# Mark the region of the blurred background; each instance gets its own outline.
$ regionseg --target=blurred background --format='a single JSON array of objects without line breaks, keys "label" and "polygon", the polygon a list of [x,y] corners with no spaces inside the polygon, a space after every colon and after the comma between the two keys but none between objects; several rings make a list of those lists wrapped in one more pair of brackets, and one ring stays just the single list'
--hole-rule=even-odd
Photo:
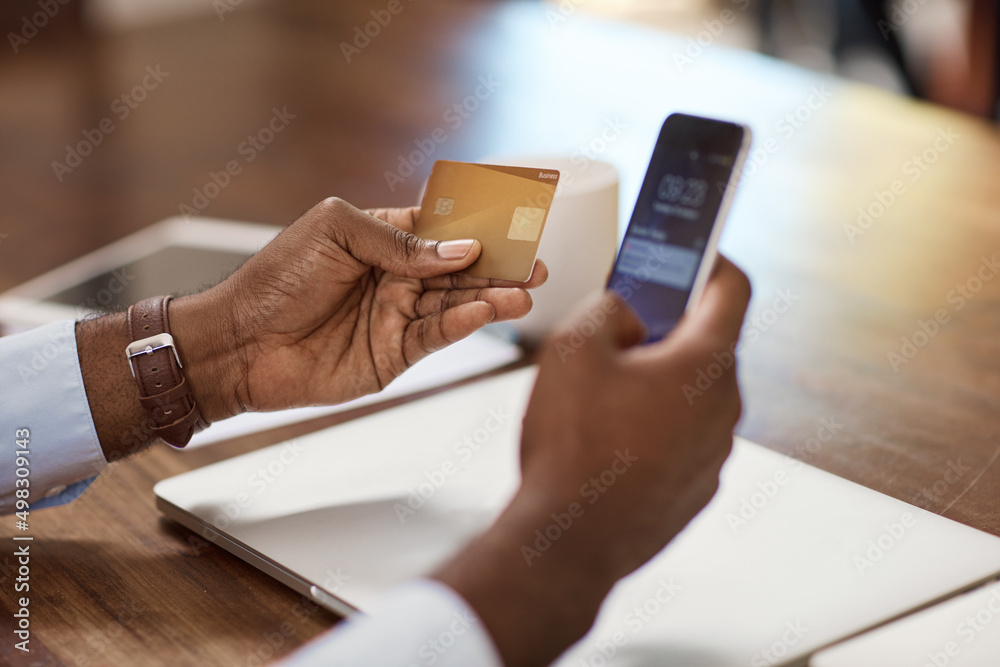
[{"label": "blurred background", "polygon": [[[413,204],[435,158],[476,160],[497,152],[540,150],[567,154],[617,112],[644,129],[602,157],[642,156],[652,144],[641,118],[662,119],[668,108],[637,109],[634,103],[603,95],[604,108],[571,113],[588,85],[587,75],[566,62],[587,57],[600,66],[600,54],[587,53],[589,35],[619,30],[625,37],[600,48],[625,49],[651,32],[669,35],[673,46],[636,49],[636,59],[654,54],[688,85],[716,86],[702,53],[753,52],[939,103],[984,118],[996,118],[998,20],[995,0],[555,0],[544,2],[485,0],[380,0],[326,2],[303,0],[16,0],[0,5],[5,45],[0,50],[0,291],[155,222],[183,213],[285,225],[324,196],[338,195],[361,207]],[[570,94],[560,94],[566,108],[541,107],[529,116],[512,101],[548,94],[549,77],[557,77]],[[447,130],[447,141],[419,165],[405,158],[439,126]],[[619,78],[633,87],[668,85],[669,81],[633,80],[627,56],[615,53]],[[629,210],[643,159],[623,174],[622,209]],[[498,85],[505,94],[518,86],[518,94],[488,99]],[[223,174],[231,162],[239,173]]]},{"label": "blurred background", "polygon": [[[755,138],[719,248],[749,274],[755,290],[738,351],[745,410],[738,434],[841,476],[999,535],[1000,281],[992,279],[1000,237],[997,0],[47,0],[5,0],[0,12],[0,294],[84,255],[173,217],[184,231],[212,227],[229,242],[231,225],[190,225],[184,215],[285,226],[324,197],[336,195],[360,207],[414,205],[436,159],[483,161],[503,156],[564,157],[574,166],[562,175],[585,181],[606,161],[619,175],[617,229],[624,231],[662,121],[677,110],[747,123]],[[38,640],[60,657],[36,664],[135,664],[250,664],[299,598],[263,575],[158,523],[151,487],[160,478],[333,424],[332,415],[180,454],[159,447],[114,468],[116,476],[61,512],[48,513]],[[69,304],[123,308],[131,301],[125,282],[145,291],[144,281],[110,273],[66,293]],[[614,203],[563,217],[569,232],[558,248],[575,261],[595,229],[615,226]],[[152,609],[111,647],[108,621],[135,598]],[[606,260],[551,275],[575,284],[585,272],[602,284],[615,249],[608,233]],[[280,648],[284,652],[320,631],[328,620],[313,618]],[[164,273],[202,283],[220,272],[181,270],[171,258]],[[976,471],[941,493],[953,460]],[[829,419],[843,425],[834,442],[823,439]]]}]

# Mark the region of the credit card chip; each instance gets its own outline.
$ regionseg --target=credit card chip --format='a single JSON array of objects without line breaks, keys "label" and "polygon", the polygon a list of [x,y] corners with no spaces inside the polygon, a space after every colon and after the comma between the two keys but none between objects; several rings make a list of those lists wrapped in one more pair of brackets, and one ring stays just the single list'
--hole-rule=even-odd
[{"label": "credit card chip", "polygon": [[507,236],[507,239],[533,242],[538,240],[546,213],[545,209],[534,207],[517,207],[514,212],[512,220]]},{"label": "credit card chip", "polygon": [[455,199],[443,197],[439,197],[436,202],[434,212],[437,215],[450,215],[452,212]]}]

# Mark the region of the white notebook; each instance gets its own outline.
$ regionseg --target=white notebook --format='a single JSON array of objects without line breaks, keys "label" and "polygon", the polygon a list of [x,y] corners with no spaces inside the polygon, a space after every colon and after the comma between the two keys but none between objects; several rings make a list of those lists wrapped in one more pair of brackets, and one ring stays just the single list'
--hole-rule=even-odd
[{"label": "white notebook", "polygon": [[[929,513],[738,438],[714,500],[659,556],[613,589],[592,631],[556,663],[565,667],[596,664],[689,667],[801,665],[818,649],[988,579],[1000,572],[1000,539]],[[518,448],[521,419],[536,371],[527,367],[165,480],[155,486],[159,507],[167,515],[336,611],[364,610],[390,586],[427,572],[491,523],[518,485]]]}]

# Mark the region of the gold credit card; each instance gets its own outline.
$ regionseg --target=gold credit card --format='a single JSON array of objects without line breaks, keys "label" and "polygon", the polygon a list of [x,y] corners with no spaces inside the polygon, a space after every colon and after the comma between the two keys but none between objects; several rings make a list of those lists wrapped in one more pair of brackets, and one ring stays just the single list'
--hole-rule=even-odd
[{"label": "gold credit card", "polygon": [[549,169],[499,166],[439,160],[434,165],[421,206],[421,211],[414,233],[421,238],[435,240],[478,239],[482,245],[481,255],[473,264],[460,273],[479,277],[503,279],[525,282],[530,278],[540,240],[559,178],[559,171]]}]

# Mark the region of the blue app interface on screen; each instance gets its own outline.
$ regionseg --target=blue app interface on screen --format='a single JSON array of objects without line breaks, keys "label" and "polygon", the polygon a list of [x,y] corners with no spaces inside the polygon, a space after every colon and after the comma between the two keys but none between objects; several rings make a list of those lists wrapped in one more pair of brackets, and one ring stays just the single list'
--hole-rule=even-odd
[{"label": "blue app interface on screen", "polygon": [[676,115],[668,118],[660,135],[608,286],[619,293],[638,313],[649,330],[647,341],[659,340],[674,328],[683,313],[727,187],[742,140],[742,127],[733,124]]}]

